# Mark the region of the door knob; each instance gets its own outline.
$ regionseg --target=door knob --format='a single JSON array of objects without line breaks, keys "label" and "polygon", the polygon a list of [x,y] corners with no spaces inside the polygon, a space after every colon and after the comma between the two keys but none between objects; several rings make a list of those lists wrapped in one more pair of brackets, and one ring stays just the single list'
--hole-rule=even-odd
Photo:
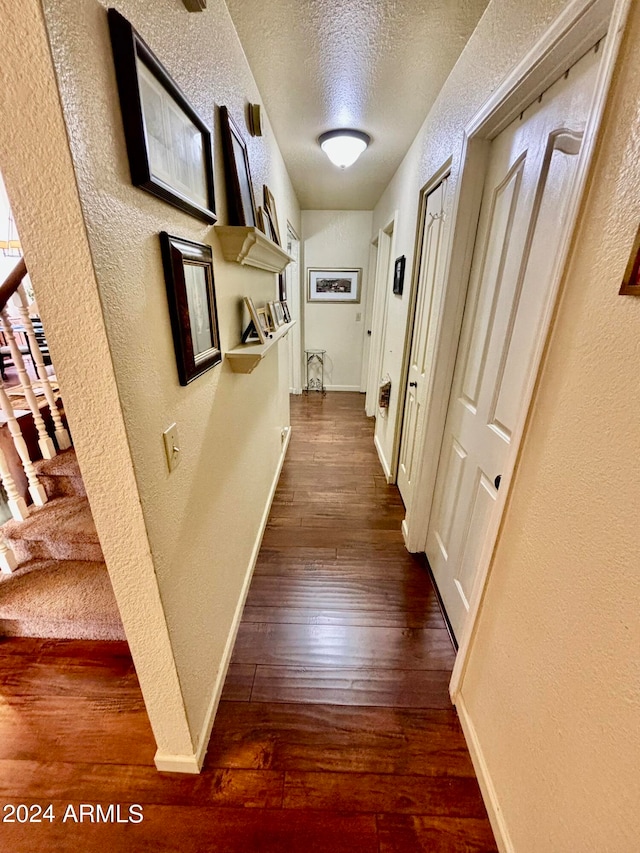
[{"label": "door knob", "polygon": [[417,381],[413,381],[409,383],[409,387],[417,387]]},{"label": "door knob", "polygon": [[497,491],[499,489],[501,481],[501,476],[503,475],[497,475],[494,480],[494,485]]}]

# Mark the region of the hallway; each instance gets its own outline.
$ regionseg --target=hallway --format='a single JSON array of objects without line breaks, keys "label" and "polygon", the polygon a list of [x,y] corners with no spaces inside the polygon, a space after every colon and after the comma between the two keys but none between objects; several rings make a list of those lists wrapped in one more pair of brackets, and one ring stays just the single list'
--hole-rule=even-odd
[{"label": "hallway", "polygon": [[[424,567],[404,550],[399,531],[402,508],[396,488],[388,486],[381,476],[360,394],[337,393],[292,399],[292,439],[265,535],[202,775],[195,777],[157,773],[153,765],[154,742],[126,644],[15,639],[3,640],[0,674],[0,791],[3,803],[54,803],[55,822],[0,824],[0,846],[9,853],[26,853],[36,849],[63,851],[110,849],[117,853],[139,849],[188,853],[244,851],[341,853],[407,851],[493,851],[495,847],[465,743],[446,689],[454,655]],[[67,803],[100,803],[143,804],[145,820],[134,825],[61,822]]]}]

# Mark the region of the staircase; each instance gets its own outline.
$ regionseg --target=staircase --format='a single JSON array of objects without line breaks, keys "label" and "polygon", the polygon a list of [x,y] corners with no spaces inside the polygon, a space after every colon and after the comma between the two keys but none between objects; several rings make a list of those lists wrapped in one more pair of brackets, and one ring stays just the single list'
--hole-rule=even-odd
[{"label": "staircase", "polygon": [[45,488],[48,500],[42,507],[31,507],[26,521],[12,520],[5,523],[2,528],[6,542],[15,555],[18,565],[14,572],[0,574],[0,636],[16,636],[116,640],[125,637],[76,459],[74,449],[69,449],[48,460],[34,462],[39,481]]}]

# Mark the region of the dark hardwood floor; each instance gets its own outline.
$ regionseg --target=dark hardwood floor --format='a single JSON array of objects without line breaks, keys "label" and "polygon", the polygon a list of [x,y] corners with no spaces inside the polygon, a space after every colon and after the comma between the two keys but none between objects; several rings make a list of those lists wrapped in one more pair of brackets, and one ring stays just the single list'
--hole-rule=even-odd
[{"label": "dark hardwood floor", "polygon": [[[0,850],[4,853],[107,850],[117,853],[140,851],[303,853],[439,853],[496,851],[495,844],[457,717],[447,695],[454,653],[424,566],[404,549],[399,528],[404,512],[397,489],[386,484],[377,459],[361,394],[336,393],[292,399],[292,438],[244,614],[204,768],[199,777],[157,773],[153,765],[154,743],[126,643],[27,640],[0,641],[0,808],[17,803],[52,805],[57,818],[53,823],[0,823]],[[121,803],[124,817],[131,802],[144,805],[142,823],[63,823],[61,818],[68,803]]]}]

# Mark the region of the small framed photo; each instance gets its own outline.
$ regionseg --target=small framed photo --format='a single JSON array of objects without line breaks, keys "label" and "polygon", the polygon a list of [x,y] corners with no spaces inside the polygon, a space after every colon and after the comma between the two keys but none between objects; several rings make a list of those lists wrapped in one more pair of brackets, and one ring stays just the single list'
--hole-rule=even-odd
[{"label": "small framed photo", "polygon": [[188,213],[210,223],[216,222],[213,176],[211,133],[162,64],[128,21],[116,10],[112,8],[107,11],[121,109],[132,183]]},{"label": "small framed photo", "polygon": [[[220,111],[227,191],[228,215],[229,225],[260,227],[258,223],[246,144],[238,127],[230,115],[226,106],[221,106]],[[263,230],[269,235],[265,221]]]},{"label": "small framed photo", "polygon": [[272,235],[272,240],[280,246],[282,245],[278,223],[275,200],[267,185],[263,185],[263,202],[265,211],[270,224]]},{"label": "small framed photo", "polygon": [[639,228],[634,242],[619,295],[633,295],[640,296],[640,228]]},{"label": "small framed photo", "polygon": [[406,258],[404,255],[396,258],[394,269],[393,293],[397,295],[403,295],[403,290],[406,262]]},{"label": "small framed photo", "polygon": [[269,301],[267,304],[269,313],[270,325],[273,330],[277,329],[279,324],[277,318],[276,310],[275,306],[275,302]]},{"label": "small framed photo", "polygon": [[251,297],[244,296],[244,303],[248,311],[250,319],[249,324],[244,331],[242,337],[242,343],[256,341],[263,344],[267,342],[268,331],[265,331],[264,324],[258,313],[259,309],[256,309]]},{"label": "small framed photo", "polygon": [[265,306],[256,309],[256,313],[258,317],[262,330],[265,336],[265,339],[271,337],[272,332],[269,314],[269,310],[267,306]]},{"label": "small framed photo", "polygon": [[162,231],[160,238],[164,270],[179,378],[181,385],[185,385],[222,361],[216,305],[213,269],[212,251],[209,246],[176,237]]},{"label": "small framed photo", "polygon": [[335,302],[356,303],[360,302],[360,284],[361,268],[355,269],[309,269],[308,270],[308,302]]},{"label": "small framed photo", "polygon": [[291,316],[287,301],[283,300],[281,303],[284,319],[286,323],[291,323]]}]

